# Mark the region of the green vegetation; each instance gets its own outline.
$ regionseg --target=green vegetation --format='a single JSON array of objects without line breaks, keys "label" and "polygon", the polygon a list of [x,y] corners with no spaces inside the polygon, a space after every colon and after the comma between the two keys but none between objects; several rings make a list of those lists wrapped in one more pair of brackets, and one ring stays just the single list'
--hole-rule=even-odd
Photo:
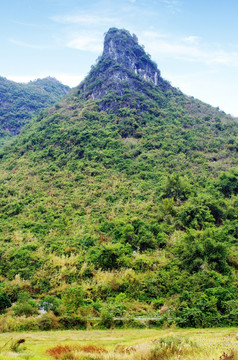
[{"label": "green vegetation", "polygon": [[10,137],[19,133],[20,129],[27,123],[29,122],[32,117],[40,113],[41,110],[50,106],[61,99],[70,89],[69,87],[62,84],[54,78],[37,79],[26,84],[14,82],[0,76],[0,145],[6,141]]},{"label": "green vegetation", "polygon": [[[97,90],[103,96],[97,100],[85,99],[84,82],[53,109],[43,111],[18,135],[1,150],[0,179],[0,260],[1,292],[6,298],[1,306],[0,331],[58,328],[85,328],[89,325],[102,327],[121,326],[145,326],[137,317],[143,317],[155,325],[189,327],[238,326],[237,279],[238,259],[237,242],[238,192],[237,121],[219,110],[187,96],[163,82],[157,86],[130,72],[132,88],[125,81],[113,83],[113,64],[103,71],[108,77],[108,83],[100,82],[103,64],[108,60],[102,57],[85,80],[86,88],[98,81]],[[41,317],[35,317],[36,303],[48,312]],[[105,96],[100,87],[109,89]],[[27,300],[21,303],[22,292]],[[7,298],[16,305],[10,307]]]}]

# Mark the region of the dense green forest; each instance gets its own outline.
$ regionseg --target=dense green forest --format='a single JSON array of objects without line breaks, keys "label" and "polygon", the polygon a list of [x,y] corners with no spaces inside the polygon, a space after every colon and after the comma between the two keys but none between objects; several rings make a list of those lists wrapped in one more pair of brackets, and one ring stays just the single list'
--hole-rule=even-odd
[{"label": "dense green forest", "polygon": [[[84,326],[87,319],[99,317],[101,326],[111,326],[114,317],[131,319],[130,324],[135,324],[135,318],[139,316],[158,319],[157,324],[199,327],[238,325],[237,275],[238,263],[238,205],[238,121],[219,110],[188,96],[174,88],[159,75],[158,82],[154,83],[125,67],[125,58],[136,60],[142,70],[157,70],[136,39],[124,30],[110,29],[106,36],[104,50],[109,45],[121,54],[121,38],[125,57],[119,63],[106,50],[82,84],[52,108],[45,110],[25,127],[23,131],[1,150],[0,179],[0,257],[0,307],[3,313],[0,319],[0,330],[50,328]],[[43,318],[35,318],[39,304],[48,311]],[[18,321],[13,321],[11,317],[18,317]],[[131,46],[127,51],[127,40]],[[141,53],[139,61],[136,54]]]},{"label": "dense green forest", "polygon": [[6,141],[10,137],[19,133],[21,128],[32,119],[31,118],[39,113],[43,109],[48,107],[60,100],[70,89],[68,86],[62,84],[54,78],[49,77],[32,81],[26,84],[22,83],[18,83],[9,80],[3,77],[0,77],[0,145]]}]

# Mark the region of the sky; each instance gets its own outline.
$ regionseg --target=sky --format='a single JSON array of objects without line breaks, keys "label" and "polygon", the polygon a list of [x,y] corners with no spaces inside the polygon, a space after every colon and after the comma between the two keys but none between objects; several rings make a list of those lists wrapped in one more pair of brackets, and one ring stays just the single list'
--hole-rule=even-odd
[{"label": "sky", "polygon": [[63,83],[73,87],[78,85],[88,73],[102,52],[104,35],[110,27],[124,28],[137,35],[140,44],[145,46],[145,50],[157,64],[163,77],[186,94],[193,96],[222,110],[234,116],[238,116],[238,6],[238,0],[7,0],[0,0],[0,76],[19,82],[24,82],[48,76],[54,76]]}]

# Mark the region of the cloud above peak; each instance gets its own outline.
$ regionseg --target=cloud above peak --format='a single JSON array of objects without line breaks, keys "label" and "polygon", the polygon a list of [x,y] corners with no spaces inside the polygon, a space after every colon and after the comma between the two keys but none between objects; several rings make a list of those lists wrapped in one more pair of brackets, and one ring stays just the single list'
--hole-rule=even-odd
[{"label": "cloud above peak", "polygon": [[182,38],[173,37],[169,35],[162,35],[161,33],[145,31],[143,32],[141,37],[142,41],[146,44],[146,49],[155,59],[167,58],[167,57],[176,59],[176,58],[184,61],[201,63],[209,65],[214,64],[218,64],[222,65],[238,67],[238,52],[220,49],[215,45],[207,44],[203,42],[198,36],[193,35],[189,35]]},{"label": "cloud above peak", "polygon": [[11,43],[16,45],[22,47],[33,49],[37,49],[40,50],[48,48],[45,46],[29,43],[22,41],[11,38],[11,39],[8,40],[11,42]]},{"label": "cloud above peak", "polygon": [[177,13],[181,11],[181,1],[177,0],[161,0],[166,6],[173,14]]},{"label": "cloud above peak", "polygon": [[67,43],[67,47],[77,49],[77,50],[88,51],[96,53],[98,53],[102,51],[102,40],[100,36],[94,35],[84,35],[82,34],[75,37]]},{"label": "cloud above peak", "polygon": [[196,44],[198,43],[200,38],[197,36],[191,35],[186,37],[182,40],[186,43],[191,44]]},{"label": "cloud above peak", "polygon": [[90,25],[94,25],[105,24],[110,23],[116,20],[116,19],[109,17],[102,16],[90,14],[83,14],[73,15],[67,14],[65,15],[58,15],[51,17],[51,21],[52,20],[59,23],[66,24],[75,24]]}]

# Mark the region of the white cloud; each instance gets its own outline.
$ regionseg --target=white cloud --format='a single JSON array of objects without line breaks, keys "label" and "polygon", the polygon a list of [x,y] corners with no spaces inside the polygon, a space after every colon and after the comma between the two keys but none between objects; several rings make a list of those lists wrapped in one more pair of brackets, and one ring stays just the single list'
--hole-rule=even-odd
[{"label": "white cloud", "polygon": [[9,80],[10,80],[21,83],[28,83],[30,81],[35,80],[40,77],[37,76],[33,76],[29,75],[30,76],[26,75],[27,76],[21,75],[6,75],[5,77]]},{"label": "white cloud", "polygon": [[68,47],[84,51],[89,51],[91,52],[98,53],[102,51],[102,40],[100,36],[92,35],[78,35],[67,43],[67,47]]},{"label": "white cloud", "polygon": [[54,77],[64,84],[70,86],[70,87],[74,87],[80,84],[81,82],[85,77],[85,75],[76,75],[64,73],[57,73],[53,75]]},{"label": "white cloud", "polygon": [[109,16],[105,15],[107,9],[105,9],[104,14],[100,17],[100,13],[94,14],[83,12],[84,13],[67,14],[55,16],[52,17],[51,20],[69,26],[65,28],[63,36],[54,37],[58,43],[69,48],[96,53],[100,53],[103,47],[103,43],[102,32],[98,30],[98,26],[102,25],[105,27],[116,26],[117,20],[113,16]]},{"label": "white cloud", "polygon": [[174,14],[181,11],[181,1],[177,0],[162,0],[162,1],[170,11]]},{"label": "white cloud", "polygon": [[16,75],[6,75],[4,76],[8,79],[16,82],[27,83],[31,81],[35,80],[39,78],[44,78],[49,76],[54,77],[62,83],[71,87],[74,87],[80,84],[80,82],[84,79],[85,75],[77,75],[66,73],[50,73],[52,74],[38,73],[40,74],[28,75],[24,75],[20,76]]},{"label": "white cloud", "polygon": [[186,37],[182,40],[186,43],[193,44],[197,44],[200,38],[197,36],[196,36],[191,35]]},{"label": "white cloud", "polygon": [[96,15],[90,14],[82,14],[78,15],[64,15],[54,16],[50,19],[54,21],[65,24],[72,24],[95,25],[108,23],[112,23],[116,20],[114,18]]},{"label": "white cloud", "polygon": [[155,40],[163,38],[167,38],[168,36],[167,34],[158,32],[157,31],[153,31],[147,30],[149,31],[144,31],[142,35],[143,38],[151,40]]},{"label": "white cloud", "polygon": [[220,64],[238,67],[238,52],[231,52],[219,49],[215,46],[209,46],[209,48],[207,44],[202,44],[198,37],[194,36],[190,36],[183,38],[179,39],[175,39],[168,36],[163,36],[159,33],[146,31],[148,32],[143,32],[141,38],[143,43],[146,44],[146,50],[156,59],[171,57],[191,62],[196,62],[210,65],[213,64]]},{"label": "white cloud", "polygon": [[34,44],[32,44],[24,42],[11,38],[12,39],[9,39],[10,42],[18,46],[27,48],[36,49],[45,49],[48,47]]},{"label": "white cloud", "polygon": [[[160,41],[160,42],[156,44],[152,44],[154,49],[155,47],[158,54],[171,55],[184,58],[191,61],[191,60],[195,60],[203,58],[204,56],[203,52],[201,51],[196,47],[192,46],[188,46],[180,44],[176,44],[165,41]],[[157,44],[157,49],[156,47]]]},{"label": "white cloud", "polygon": [[211,57],[210,61],[213,62],[220,64],[228,65],[233,66],[238,66],[238,53],[236,52],[227,52],[223,50],[220,50],[215,52],[214,57]]}]

